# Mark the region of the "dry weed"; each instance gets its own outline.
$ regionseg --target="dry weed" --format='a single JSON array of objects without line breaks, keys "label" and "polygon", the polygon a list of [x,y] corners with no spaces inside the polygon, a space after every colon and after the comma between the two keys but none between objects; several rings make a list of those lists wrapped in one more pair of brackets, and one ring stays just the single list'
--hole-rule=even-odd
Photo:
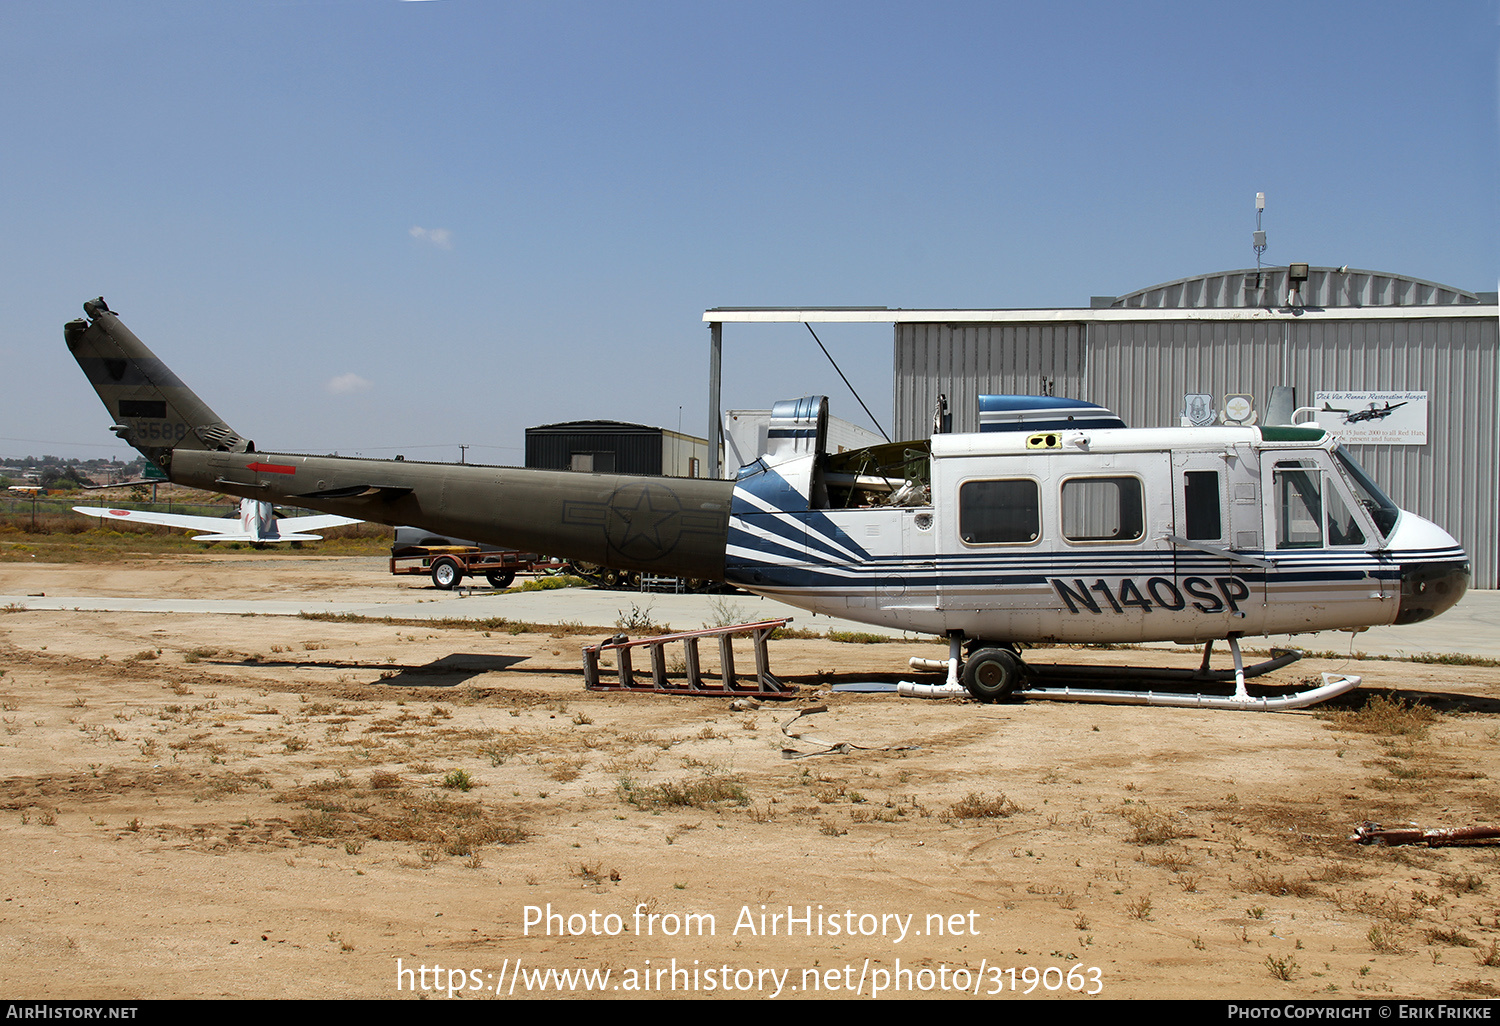
[{"label": "dry weed", "polygon": [[1404,949],[1400,944],[1394,932],[1390,927],[1374,924],[1367,933],[1367,939],[1372,949],[1380,953],[1401,953]]},{"label": "dry weed", "polygon": [[642,786],[629,777],[620,779],[617,790],[622,799],[641,809],[653,809],[667,807],[684,807],[709,808],[722,804],[748,805],[750,800],[743,786],[737,779],[714,773],[707,773],[696,780],[680,781],[667,781],[651,786]]},{"label": "dry weed", "polygon": [[945,822],[956,819],[980,819],[1007,818],[1018,812],[1023,811],[1021,807],[1009,799],[1002,793],[991,795],[985,795],[978,792],[970,792],[965,798],[953,804],[941,819]]},{"label": "dry weed", "polygon": [[1272,877],[1269,871],[1264,869],[1255,869],[1245,889],[1253,893],[1259,892],[1277,896],[1290,896],[1303,898],[1318,896],[1322,893],[1310,880],[1287,880],[1284,875],[1278,874]]},{"label": "dry weed", "polygon": [[1431,725],[1437,721],[1439,715],[1428,706],[1401,699],[1393,695],[1373,694],[1360,707],[1352,710],[1338,709],[1318,713],[1319,717],[1329,720],[1336,728],[1352,732],[1407,737],[1415,740],[1425,738]]},{"label": "dry weed", "polygon": [[1129,839],[1131,843],[1139,845],[1160,845],[1185,835],[1178,814],[1153,810],[1148,805],[1141,804],[1126,807],[1121,814],[1134,829]]},{"label": "dry weed", "polygon": [[1269,971],[1274,978],[1284,981],[1291,981],[1296,970],[1300,968],[1293,956],[1289,955],[1283,958],[1278,958],[1268,955],[1265,963]]}]

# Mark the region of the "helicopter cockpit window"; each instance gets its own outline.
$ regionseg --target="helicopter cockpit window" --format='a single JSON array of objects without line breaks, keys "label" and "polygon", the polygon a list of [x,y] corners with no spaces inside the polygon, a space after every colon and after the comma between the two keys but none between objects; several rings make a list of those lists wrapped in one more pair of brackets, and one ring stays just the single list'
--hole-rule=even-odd
[{"label": "helicopter cockpit window", "polygon": [[1062,487],[1062,533],[1067,540],[1075,542],[1122,542],[1139,540],[1144,534],[1144,508],[1142,484],[1138,477],[1115,477],[1077,478],[1067,480]]},{"label": "helicopter cockpit window", "polygon": [[1356,501],[1369,513],[1382,537],[1388,537],[1394,527],[1400,511],[1396,505],[1369,476],[1342,448],[1336,447],[1333,451],[1336,460],[1345,473],[1353,490]]},{"label": "helicopter cockpit window", "polygon": [[1322,548],[1322,519],[1321,474],[1316,465],[1308,460],[1278,462],[1273,471],[1277,524],[1277,549]]},{"label": "helicopter cockpit window", "polygon": [[1365,538],[1357,518],[1334,486],[1331,480],[1327,480],[1325,492],[1328,535],[1328,541],[1330,546],[1363,545]]},{"label": "helicopter cockpit window", "polygon": [[962,484],[959,493],[959,515],[960,533],[964,542],[971,544],[1012,543],[1031,543],[1040,536],[1040,514],[1039,491],[1036,481],[1029,479],[967,481]]},{"label": "helicopter cockpit window", "polygon": [[1309,460],[1279,461],[1274,468],[1277,522],[1277,548],[1282,549],[1353,546],[1364,546],[1365,534],[1359,519],[1337,485],[1335,476]]}]

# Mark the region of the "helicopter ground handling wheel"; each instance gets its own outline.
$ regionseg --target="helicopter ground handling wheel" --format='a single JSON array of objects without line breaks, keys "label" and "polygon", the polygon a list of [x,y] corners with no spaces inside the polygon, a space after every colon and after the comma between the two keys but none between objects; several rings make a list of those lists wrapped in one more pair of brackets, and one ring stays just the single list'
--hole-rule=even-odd
[{"label": "helicopter ground handling wheel", "polygon": [[988,703],[1002,701],[1017,691],[1025,674],[1025,665],[1015,652],[1006,648],[983,647],[972,650],[964,662],[962,677],[964,686],[977,701]]}]

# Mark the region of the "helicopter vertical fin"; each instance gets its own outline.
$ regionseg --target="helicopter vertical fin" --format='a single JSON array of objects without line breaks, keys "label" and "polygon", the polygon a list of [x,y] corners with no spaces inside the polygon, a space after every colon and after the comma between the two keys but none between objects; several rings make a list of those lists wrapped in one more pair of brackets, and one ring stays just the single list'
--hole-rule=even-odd
[{"label": "helicopter vertical fin", "polygon": [[71,321],[64,327],[67,345],[108,410],[116,417],[113,431],[165,471],[169,471],[172,451],[180,448],[230,452],[254,452],[254,445],[227,425],[115,316],[101,297],[83,304],[87,318]]}]

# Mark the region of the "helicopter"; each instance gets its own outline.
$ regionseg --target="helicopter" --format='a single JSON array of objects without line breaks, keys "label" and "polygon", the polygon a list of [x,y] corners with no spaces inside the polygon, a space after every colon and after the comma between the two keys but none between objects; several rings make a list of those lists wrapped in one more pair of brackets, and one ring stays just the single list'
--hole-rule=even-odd
[{"label": "helicopter", "polygon": [[[658,477],[259,452],[170,371],[98,298],[64,328],[66,344],[115,420],[113,430],[178,483],[264,501],[279,501],[369,521],[418,525],[441,533],[628,570],[720,581],[818,613],[947,638],[950,657],[916,668],[947,671],[946,683],[902,685],[906,694],[968,694],[985,703],[1020,696],[1253,710],[1297,709],[1358,686],[1359,677],[1326,675],[1322,687],[1272,698],[1250,695],[1246,680],[1288,664],[1297,652],[1245,667],[1238,644],[1242,637],[1421,622],[1453,606],[1467,590],[1471,564],[1458,542],[1439,526],[1396,505],[1328,432],[1309,426],[1127,428],[1111,411],[1084,401],[1047,396],[987,396],[980,399],[981,430],[827,454],[828,398],[814,395],[773,405],[765,452],[730,480]],[[1234,682],[1233,694],[1047,687],[1048,678],[1070,679],[1069,669],[1031,664],[1021,654],[1030,645],[1157,642],[1204,644],[1202,667],[1181,673],[1187,687]],[[1211,671],[1208,658],[1216,641],[1228,642],[1235,669]]]}]

